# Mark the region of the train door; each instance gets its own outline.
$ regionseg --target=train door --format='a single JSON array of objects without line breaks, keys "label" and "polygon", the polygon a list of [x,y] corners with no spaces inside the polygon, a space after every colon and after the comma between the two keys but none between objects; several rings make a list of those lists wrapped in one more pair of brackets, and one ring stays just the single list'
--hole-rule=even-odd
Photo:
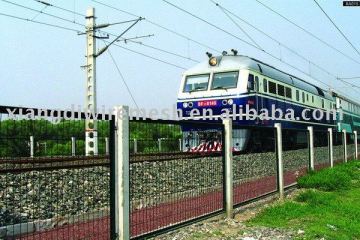
[{"label": "train door", "polygon": [[[259,101],[258,102],[259,98],[258,94],[259,88],[259,80],[258,76],[254,76],[253,74],[249,74],[248,81],[248,91],[251,95],[252,94],[254,95],[248,98],[252,100],[250,101],[253,102],[250,107],[255,108],[256,111],[259,112],[259,107],[261,107]],[[258,123],[258,119],[257,118],[256,123]]]},{"label": "train door", "polygon": [[[260,114],[260,110],[261,110],[263,105],[262,98],[263,97],[259,96],[260,91],[260,87],[261,83],[260,84],[259,77],[257,76],[255,76],[255,93],[256,109],[257,113]],[[257,118],[256,123],[257,124],[259,124],[259,118]]]},{"label": "train door", "polygon": [[258,76],[255,76],[255,96],[256,106],[256,110],[259,111],[261,106],[259,102],[259,95],[258,97],[259,89],[259,80]]}]

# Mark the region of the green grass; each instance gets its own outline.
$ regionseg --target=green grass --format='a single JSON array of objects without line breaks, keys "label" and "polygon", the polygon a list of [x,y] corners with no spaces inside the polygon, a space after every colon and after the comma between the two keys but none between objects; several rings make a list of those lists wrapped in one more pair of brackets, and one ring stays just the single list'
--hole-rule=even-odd
[{"label": "green grass", "polygon": [[327,169],[317,172],[312,172],[305,176],[299,179],[298,183],[305,190],[298,195],[295,199],[276,204],[266,209],[249,222],[250,225],[290,228],[296,230],[300,229],[305,231],[305,235],[299,235],[299,239],[360,239],[360,162],[354,161],[347,164],[342,164],[331,169]]}]

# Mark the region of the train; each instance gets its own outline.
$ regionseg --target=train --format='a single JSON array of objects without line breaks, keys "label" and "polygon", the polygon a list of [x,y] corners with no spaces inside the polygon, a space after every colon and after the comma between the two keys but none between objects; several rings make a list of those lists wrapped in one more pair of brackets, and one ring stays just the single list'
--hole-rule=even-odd
[{"label": "train", "polygon": [[[274,127],[274,123],[281,123],[283,128],[288,130],[305,130],[309,126],[313,126],[315,130],[325,132],[329,127],[338,132],[345,130],[348,134],[360,129],[360,105],[348,97],[342,95],[333,90],[327,90],[293,75],[280,70],[268,64],[254,58],[238,54],[233,48],[230,55],[226,52],[219,56],[214,56],[207,52],[208,59],[187,70],[183,73],[177,98],[177,110],[182,119],[200,120],[216,122],[220,122],[224,113],[228,114],[233,120],[233,151],[248,151],[257,150],[249,148],[259,148],[264,149],[267,144],[267,138],[273,138],[272,131],[263,131],[262,136],[256,136],[251,129],[263,127],[264,129]],[[184,151],[216,151],[220,149],[218,142],[222,142],[215,132],[207,133],[200,129],[183,127],[183,141]],[[291,108],[294,118],[277,117],[273,118],[267,118],[255,115],[251,119],[251,114],[245,111],[236,111],[246,107],[256,110],[258,114],[266,110],[270,113],[275,109],[280,109],[284,114]],[[298,131],[297,135],[289,137],[288,144],[306,142],[306,136],[302,131]],[[211,120],[206,119],[206,114],[211,110]],[[327,118],[324,114],[329,114]]]}]

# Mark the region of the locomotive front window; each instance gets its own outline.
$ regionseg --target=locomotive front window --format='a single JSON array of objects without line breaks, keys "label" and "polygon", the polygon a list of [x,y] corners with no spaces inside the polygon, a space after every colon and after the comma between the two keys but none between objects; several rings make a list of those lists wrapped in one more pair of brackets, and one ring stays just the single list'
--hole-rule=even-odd
[{"label": "locomotive front window", "polygon": [[236,88],[237,86],[238,77],[239,73],[237,72],[227,72],[223,73],[215,73],[213,79],[211,89],[215,90],[217,89],[221,89]]},{"label": "locomotive front window", "polygon": [[209,77],[211,75],[207,74],[201,74],[203,75],[199,75],[187,76],[186,79],[184,87],[184,92],[188,92],[201,91],[207,90],[208,87]]}]

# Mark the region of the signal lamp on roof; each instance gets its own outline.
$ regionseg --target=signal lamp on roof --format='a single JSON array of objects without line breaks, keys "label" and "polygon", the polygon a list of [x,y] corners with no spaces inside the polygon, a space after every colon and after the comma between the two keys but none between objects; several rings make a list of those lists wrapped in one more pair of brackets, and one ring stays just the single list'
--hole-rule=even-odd
[{"label": "signal lamp on roof", "polygon": [[217,64],[217,58],[215,57],[211,57],[209,60],[209,65],[212,66],[216,66]]}]

